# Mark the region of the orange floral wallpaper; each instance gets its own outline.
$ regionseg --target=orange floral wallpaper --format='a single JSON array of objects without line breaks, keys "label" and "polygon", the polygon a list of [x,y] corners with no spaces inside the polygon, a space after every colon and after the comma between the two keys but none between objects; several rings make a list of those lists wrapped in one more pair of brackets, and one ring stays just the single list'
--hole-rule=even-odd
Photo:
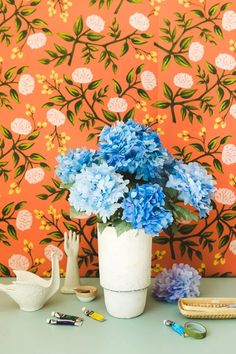
[{"label": "orange floral wallpaper", "polygon": [[219,0],[117,0],[31,0],[0,0],[0,125],[0,276],[14,275],[12,269],[27,269],[40,275],[50,276],[49,254],[51,249],[56,249],[61,259],[61,275],[65,272],[66,258],[63,251],[63,232],[71,229],[81,235],[79,261],[81,275],[94,276],[98,275],[98,261],[96,235],[96,220],[93,216],[86,220],[70,219],[67,199],[68,192],[60,187],[60,182],[55,175],[56,155],[65,154],[68,148],[82,147],[95,148],[98,135],[104,125],[110,125],[117,121],[132,118],[144,124],[151,124],[160,136],[165,146],[178,158],[186,162],[197,161],[207,168],[217,179],[217,190],[212,210],[208,218],[196,224],[178,224],[175,235],[163,234],[153,240],[153,275],[176,262],[185,262],[194,266],[205,276],[235,276],[236,252],[236,142],[236,4]]}]

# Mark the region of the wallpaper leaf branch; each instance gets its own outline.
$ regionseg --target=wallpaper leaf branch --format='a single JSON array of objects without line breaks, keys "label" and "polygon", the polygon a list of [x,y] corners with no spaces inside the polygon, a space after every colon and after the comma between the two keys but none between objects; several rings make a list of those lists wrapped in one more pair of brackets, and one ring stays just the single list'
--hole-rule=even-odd
[{"label": "wallpaper leaf branch", "polygon": [[96,148],[97,138],[104,126],[132,118],[153,127],[165,145],[176,158],[189,162],[196,161],[207,168],[217,181],[217,190],[211,212],[207,219],[189,224],[182,218],[177,226],[168,228],[167,232],[154,239],[152,264],[153,274],[171,266],[173,262],[186,262],[198,268],[201,274],[209,276],[224,276],[235,275],[236,235],[236,147],[235,143],[236,121],[236,8],[233,2],[205,0],[87,0],[82,3],[75,0],[47,0],[47,7],[41,0],[0,0],[0,127],[0,276],[13,275],[12,269],[27,269],[40,275],[51,276],[49,254],[52,249],[57,252],[61,261],[61,276],[65,274],[65,257],[63,249],[63,233],[67,230],[76,231],[81,237],[79,264],[83,275],[98,276],[98,262],[96,228],[96,217],[81,220],[71,217],[68,202],[68,191],[60,187],[60,182],[54,175],[57,154],[66,154],[69,148],[83,147]]}]

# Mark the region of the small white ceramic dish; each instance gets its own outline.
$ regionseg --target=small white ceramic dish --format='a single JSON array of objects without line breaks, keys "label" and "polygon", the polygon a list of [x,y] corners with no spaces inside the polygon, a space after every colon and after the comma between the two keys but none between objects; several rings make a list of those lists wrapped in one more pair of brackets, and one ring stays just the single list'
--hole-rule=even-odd
[{"label": "small white ceramic dish", "polygon": [[80,286],[74,289],[76,297],[82,302],[89,302],[95,299],[97,295],[97,288],[93,286]]}]

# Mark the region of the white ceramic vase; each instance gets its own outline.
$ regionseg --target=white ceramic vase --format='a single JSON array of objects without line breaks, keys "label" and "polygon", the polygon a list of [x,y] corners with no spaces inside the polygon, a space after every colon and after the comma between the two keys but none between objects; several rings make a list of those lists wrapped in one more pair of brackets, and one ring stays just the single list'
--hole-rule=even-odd
[{"label": "white ceramic vase", "polygon": [[115,317],[122,318],[130,318],[138,316],[143,313],[146,303],[147,289],[150,284],[151,278],[151,265],[152,243],[152,236],[144,233],[144,230],[136,230],[132,229],[118,236],[114,227],[106,227],[101,233],[98,226],[98,245],[99,263],[100,283],[104,290],[104,295],[105,303],[108,313]]}]

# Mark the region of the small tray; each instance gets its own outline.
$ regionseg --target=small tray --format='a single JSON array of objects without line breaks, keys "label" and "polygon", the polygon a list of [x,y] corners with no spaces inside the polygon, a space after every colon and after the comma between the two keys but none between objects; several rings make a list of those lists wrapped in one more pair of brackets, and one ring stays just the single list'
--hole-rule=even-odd
[{"label": "small tray", "polygon": [[219,319],[236,318],[236,298],[207,297],[205,298],[183,298],[179,299],[178,304],[179,309],[180,313],[186,317],[191,318]]}]

